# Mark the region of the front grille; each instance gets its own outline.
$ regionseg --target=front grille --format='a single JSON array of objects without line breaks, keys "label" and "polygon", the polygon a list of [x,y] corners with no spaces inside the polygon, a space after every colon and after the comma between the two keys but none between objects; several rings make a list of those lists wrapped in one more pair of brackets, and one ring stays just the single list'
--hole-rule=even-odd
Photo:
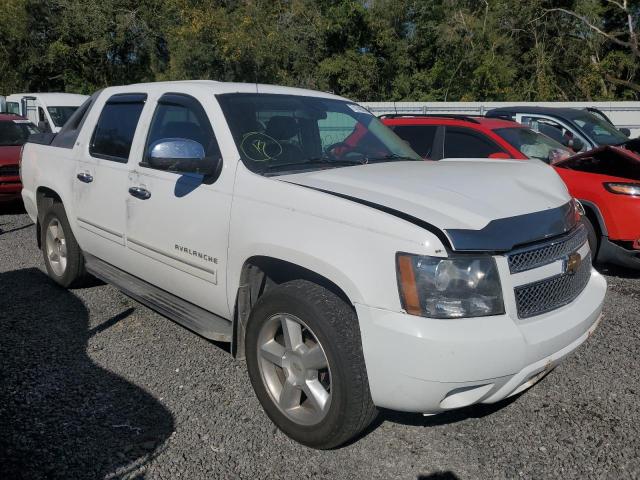
[{"label": "front grille", "polygon": [[11,176],[19,176],[19,169],[18,165],[9,165],[7,166],[0,166],[0,177]]},{"label": "front grille", "polygon": [[583,291],[589,280],[591,273],[591,255],[587,254],[582,260],[580,265],[574,274],[565,273],[533,283],[514,288],[518,313],[519,318],[527,318],[545,313],[554,310],[571,302]]},{"label": "front grille", "polygon": [[509,269],[512,274],[543,266],[564,258],[576,251],[587,241],[587,233],[586,229],[583,225],[579,225],[574,231],[557,239],[540,244],[529,246],[511,252],[508,256]]}]

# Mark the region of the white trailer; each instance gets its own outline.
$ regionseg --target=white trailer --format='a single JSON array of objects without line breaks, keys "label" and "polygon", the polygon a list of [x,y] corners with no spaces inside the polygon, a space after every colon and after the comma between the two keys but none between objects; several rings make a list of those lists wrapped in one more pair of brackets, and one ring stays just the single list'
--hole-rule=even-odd
[{"label": "white trailer", "polygon": [[629,128],[632,138],[640,136],[640,102],[630,101],[618,101],[590,102],[583,102],[362,102],[360,103],[376,115],[395,113],[402,114],[436,114],[440,113],[455,114],[483,115],[489,110],[500,107],[515,106],[566,107],[582,109],[589,108],[595,108],[605,113],[617,128]]},{"label": "white trailer", "polygon": [[9,95],[6,99],[6,106],[1,110],[26,117],[39,127],[42,131],[57,133],[68,119],[82,103],[84,103],[88,96],[75,94],[61,93],[20,93]]}]

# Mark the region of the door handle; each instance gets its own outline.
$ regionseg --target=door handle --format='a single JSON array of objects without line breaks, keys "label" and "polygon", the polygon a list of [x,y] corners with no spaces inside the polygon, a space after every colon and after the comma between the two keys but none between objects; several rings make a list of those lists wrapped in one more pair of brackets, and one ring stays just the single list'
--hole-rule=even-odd
[{"label": "door handle", "polygon": [[144,188],[140,187],[133,187],[129,188],[129,193],[133,196],[140,199],[145,200],[149,199],[151,196],[151,192],[150,192]]},{"label": "door handle", "polygon": [[93,176],[88,173],[78,173],[77,175],[77,179],[85,183],[91,183],[93,180]]}]

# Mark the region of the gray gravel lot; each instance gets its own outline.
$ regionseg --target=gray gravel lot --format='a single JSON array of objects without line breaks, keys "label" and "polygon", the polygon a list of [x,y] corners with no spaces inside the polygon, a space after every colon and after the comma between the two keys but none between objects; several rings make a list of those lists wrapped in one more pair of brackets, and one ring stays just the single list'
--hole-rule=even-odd
[{"label": "gray gravel lot", "polygon": [[68,292],[55,286],[47,279],[29,218],[17,208],[0,210],[0,478],[183,478],[187,479],[234,478],[470,479],[501,478],[640,478],[639,335],[640,275],[622,271],[608,272],[609,290],[604,321],[591,339],[547,378],[519,398],[494,406],[481,406],[433,417],[385,412],[364,436],[349,446],[330,452],[313,451],[292,442],[271,424],[254,397],[243,362],[234,361],[223,346],[212,343],[159,316],[105,284]]}]

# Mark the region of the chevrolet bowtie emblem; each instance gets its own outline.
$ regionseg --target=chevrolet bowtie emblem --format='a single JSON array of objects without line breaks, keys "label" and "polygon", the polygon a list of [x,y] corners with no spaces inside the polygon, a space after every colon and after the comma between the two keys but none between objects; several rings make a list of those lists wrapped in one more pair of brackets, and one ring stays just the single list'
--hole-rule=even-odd
[{"label": "chevrolet bowtie emblem", "polygon": [[580,266],[582,261],[582,259],[579,253],[575,252],[568,257],[565,263],[565,273],[569,275],[574,275]]}]

